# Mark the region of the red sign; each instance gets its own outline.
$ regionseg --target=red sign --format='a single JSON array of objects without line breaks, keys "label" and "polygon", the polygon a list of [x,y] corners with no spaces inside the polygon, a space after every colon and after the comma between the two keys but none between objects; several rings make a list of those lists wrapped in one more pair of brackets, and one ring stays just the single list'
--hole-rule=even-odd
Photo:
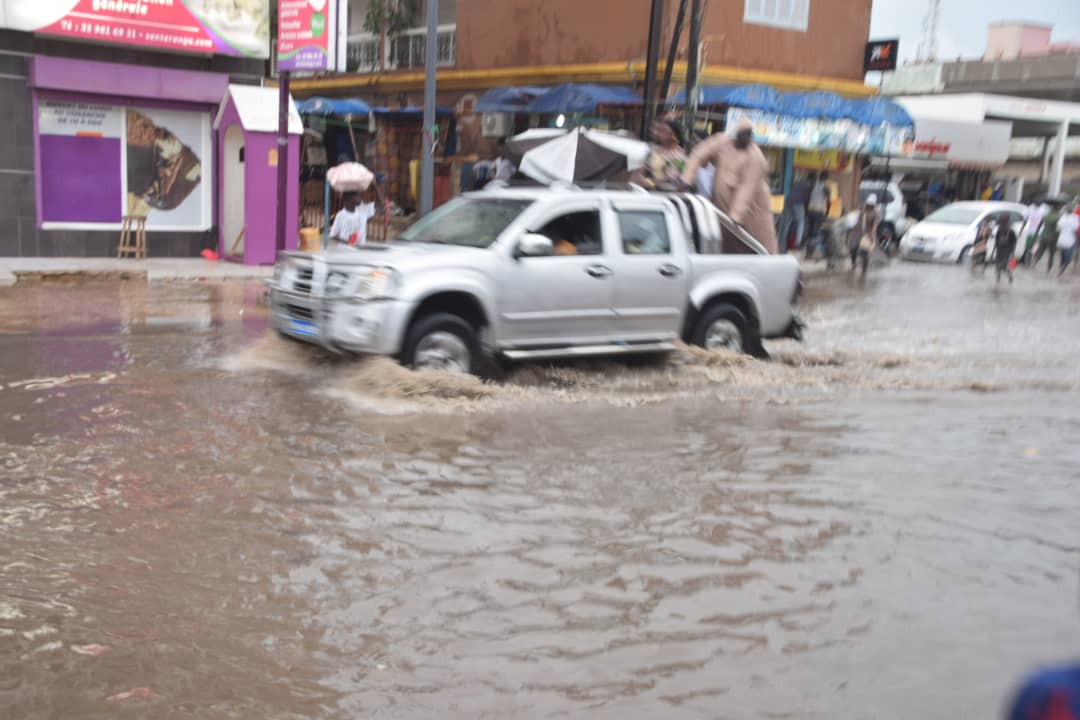
[{"label": "red sign", "polygon": [[118,0],[59,0],[45,4],[35,0],[0,0],[5,3],[7,25],[13,28],[37,33],[123,44],[200,53],[238,55],[267,58],[269,49],[269,10],[267,0],[250,0],[224,4],[203,0]]},{"label": "red sign", "polygon": [[951,148],[951,143],[941,142],[936,141],[936,139],[925,141],[917,141],[914,146],[914,152],[932,159],[936,155],[946,156]]}]

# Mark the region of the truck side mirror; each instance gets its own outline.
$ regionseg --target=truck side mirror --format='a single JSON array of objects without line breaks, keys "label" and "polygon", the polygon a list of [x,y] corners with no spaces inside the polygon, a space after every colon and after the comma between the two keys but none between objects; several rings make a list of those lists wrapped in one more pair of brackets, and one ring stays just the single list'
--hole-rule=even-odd
[{"label": "truck side mirror", "polygon": [[522,237],[518,244],[514,254],[515,259],[523,257],[536,257],[549,256],[553,254],[554,248],[552,240],[544,235],[533,233],[528,233]]}]

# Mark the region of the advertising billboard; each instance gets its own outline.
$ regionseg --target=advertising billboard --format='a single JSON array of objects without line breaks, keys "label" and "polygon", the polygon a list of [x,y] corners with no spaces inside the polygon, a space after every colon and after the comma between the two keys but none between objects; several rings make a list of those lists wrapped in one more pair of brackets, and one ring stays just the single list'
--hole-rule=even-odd
[{"label": "advertising billboard", "polygon": [[270,37],[269,0],[0,0],[4,7],[3,24],[9,28],[48,35],[177,51],[268,58]]},{"label": "advertising billboard", "polygon": [[46,100],[39,101],[38,124],[41,219],[45,228],[102,229],[118,227],[124,215],[146,216],[148,230],[169,231],[204,231],[212,225],[211,171],[212,150],[209,113]]},{"label": "advertising billboard", "polygon": [[277,67],[279,71],[325,72],[345,69],[347,18],[348,7],[347,0],[278,0],[278,28]]}]

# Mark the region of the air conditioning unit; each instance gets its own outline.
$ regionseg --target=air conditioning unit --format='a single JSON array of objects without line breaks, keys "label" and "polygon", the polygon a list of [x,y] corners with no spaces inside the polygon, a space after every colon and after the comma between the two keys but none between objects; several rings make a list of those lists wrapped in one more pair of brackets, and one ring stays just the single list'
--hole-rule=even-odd
[{"label": "air conditioning unit", "polygon": [[482,119],[482,137],[504,137],[510,135],[512,131],[513,116],[508,113],[484,113]]}]

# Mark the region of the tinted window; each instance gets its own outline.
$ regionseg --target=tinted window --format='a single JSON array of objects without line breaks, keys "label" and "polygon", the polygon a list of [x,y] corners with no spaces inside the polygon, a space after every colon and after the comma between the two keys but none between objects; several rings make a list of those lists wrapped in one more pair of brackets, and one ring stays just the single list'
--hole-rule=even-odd
[{"label": "tinted window", "polygon": [[565,214],[557,217],[547,223],[536,232],[551,239],[554,256],[581,255],[600,255],[603,249],[599,210],[592,210]]},{"label": "tinted window", "polygon": [[624,253],[630,255],[647,255],[670,254],[671,248],[665,213],[653,211],[620,211],[618,215],[623,249]]}]

